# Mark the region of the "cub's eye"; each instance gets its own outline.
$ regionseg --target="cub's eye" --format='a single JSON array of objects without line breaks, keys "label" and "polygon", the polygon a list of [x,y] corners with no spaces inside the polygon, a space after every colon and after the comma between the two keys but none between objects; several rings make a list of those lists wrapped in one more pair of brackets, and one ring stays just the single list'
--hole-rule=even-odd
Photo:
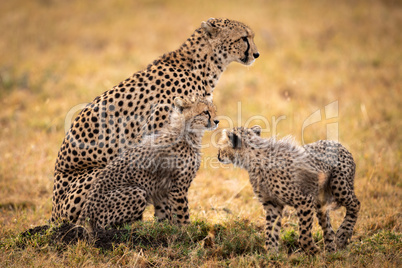
[{"label": "cub's eye", "polygon": [[210,111],[204,111],[203,113],[207,115],[210,120],[211,116],[209,112]]}]

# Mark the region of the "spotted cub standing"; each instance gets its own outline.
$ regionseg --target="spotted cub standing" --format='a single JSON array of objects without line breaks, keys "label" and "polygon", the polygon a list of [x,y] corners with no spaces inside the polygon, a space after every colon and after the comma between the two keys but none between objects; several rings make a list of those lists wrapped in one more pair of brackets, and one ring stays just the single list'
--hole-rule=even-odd
[{"label": "spotted cub standing", "polygon": [[[231,131],[223,131],[219,144],[218,160],[224,163],[232,163],[247,170],[254,191],[263,205],[266,213],[266,246],[268,250],[277,251],[282,212],[285,205],[295,207],[299,220],[299,243],[304,251],[311,254],[317,253],[318,249],[314,244],[311,233],[314,211],[316,211],[319,223],[323,230],[326,250],[331,252],[339,248],[345,247],[351,237],[360,207],[360,203],[354,194],[354,186],[355,164],[351,153],[338,142],[322,140],[302,147],[297,145],[290,137],[280,140],[260,138],[261,129],[258,125],[249,129],[241,127],[235,128]],[[338,205],[346,207],[346,215],[336,234],[331,227],[329,215],[329,205],[334,202]]]},{"label": "spotted cub standing", "polygon": [[[78,218],[94,179],[102,172],[106,165],[127,148],[135,147],[140,141],[144,133],[153,133],[159,131],[169,124],[169,116],[173,108],[173,101],[176,97],[189,98],[200,96],[210,101],[215,87],[221,75],[231,62],[238,62],[245,65],[251,65],[259,55],[257,48],[253,40],[254,34],[250,28],[241,22],[227,19],[210,19],[202,24],[177,50],[167,53],[148,65],[146,69],[139,71],[116,86],[95,98],[89,105],[82,110],[72,124],[66,135],[59,151],[55,166],[54,179],[52,215],[51,220],[56,221],[63,219],[75,222]],[[151,113],[156,106],[158,111]]]},{"label": "spotted cub standing", "polygon": [[177,97],[174,101],[176,109],[171,116],[171,123],[157,134],[146,136],[138,146],[128,149],[106,166],[94,182],[77,224],[85,224],[85,220],[89,220],[88,226],[91,233],[94,229],[103,228],[112,225],[128,223],[141,218],[147,204],[152,203],[155,208],[155,216],[160,220],[167,219],[171,222],[183,224],[189,222],[189,216],[187,195],[189,187],[199,168],[201,160],[200,156],[201,142],[204,130],[214,130],[218,125],[219,121],[215,119],[215,108],[212,104],[201,99],[191,100],[185,100]]}]

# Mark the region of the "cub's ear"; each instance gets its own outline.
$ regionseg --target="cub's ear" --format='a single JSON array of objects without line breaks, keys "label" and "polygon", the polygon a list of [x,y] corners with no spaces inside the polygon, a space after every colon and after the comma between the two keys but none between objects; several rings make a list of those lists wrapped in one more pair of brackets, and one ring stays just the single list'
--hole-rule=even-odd
[{"label": "cub's ear", "polygon": [[205,31],[210,38],[214,38],[217,34],[219,30],[217,26],[215,25],[214,21],[215,19],[213,18],[211,18],[206,21],[208,22],[204,22],[204,20],[201,24],[201,28],[205,30]]},{"label": "cub's ear", "polygon": [[234,149],[238,149],[241,148],[242,144],[241,138],[235,134],[231,132],[228,135],[228,137],[230,141],[231,142]]},{"label": "cub's ear", "polygon": [[190,105],[190,103],[188,101],[183,99],[179,97],[177,97],[174,99],[174,103],[177,108],[181,111],[183,111],[183,109],[189,107]]},{"label": "cub's ear", "polygon": [[260,136],[261,134],[262,128],[258,125],[254,125],[256,126],[251,127],[251,129],[256,135]]}]

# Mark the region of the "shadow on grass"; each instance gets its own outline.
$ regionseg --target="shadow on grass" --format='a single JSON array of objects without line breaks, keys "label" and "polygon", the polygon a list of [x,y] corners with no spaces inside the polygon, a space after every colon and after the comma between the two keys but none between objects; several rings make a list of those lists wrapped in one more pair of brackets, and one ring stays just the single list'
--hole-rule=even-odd
[{"label": "shadow on grass", "polygon": [[[93,246],[104,250],[113,250],[114,245],[117,245],[121,243],[126,243],[132,245],[133,247],[137,246],[146,247],[156,247],[167,246],[167,240],[162,238],[154,239],[150,236],[145,236],[138,233],[134,230],[124,229],[108,229],[106,230],[98,230],[96,234],[96,239]],[[75,244],[80,240],[86,241],[88,242],[86,230],[82,227],[69,223],[64,223],[59,226],[53,227],[48,225],[38,226],[21,233],[22,241],[19,246],[24,248],[24,239],[34,239],[40,236],[47,238],[50,244],[54,244],[71,245]],[[47,242],[47,239],[42,240]]]},{"label": "shadow on grass", "polygon": [[[196,249],[201,250],[200,254],[219,256],[224,258],[236,255],[251,253],[264,253],[264,238],[259,227],[246,221],[239,220],[223,224],[209,224],[203,221],[195,221],[188,225],[182,227],[171,225],[165,222],[161,223],[157,222],[139,222],[119,228],[111,228],[104,230],[98,230],[96,234],[96,239],[92,246],[105,250],[112,250],[117,246],[122,243],[131,248],[136,249],[164,248],[171,247],[179,248],[186,252]],[[69,223],[64,223],[57,226],[53,226],[45,225],[32,228],[20,234],[20,238],[17,247],[24,248],[35,240],[35,244],[44,246],[46,244],[57,246],[57,248],[62,249],[69,245],[74,245],[80,240],[88,242],[86,230],[82,227]]]}]

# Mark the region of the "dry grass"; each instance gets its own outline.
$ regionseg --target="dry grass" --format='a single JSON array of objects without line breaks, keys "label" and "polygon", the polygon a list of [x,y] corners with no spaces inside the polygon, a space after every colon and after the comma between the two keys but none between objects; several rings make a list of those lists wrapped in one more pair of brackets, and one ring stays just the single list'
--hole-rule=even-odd
[{"label": "dry grass", "polygon": [[[54,0],[22,1],[16,0],[0,2],[0,104],[0,266],[43,266],[174,265],[221,266],[305,265],[393,267],[401,265],[402,197],[401,165],[402,157],[402,123],[401,119],[402,96],[401,43],[402,7],[398,1],[210,1],[117,1],[58,1]],[[324,119],[306,128],[303,135],[306,143],[327,137],[327,124],[338,123],[340,141],[351,150],[357,163],[356,194],[363,204],[352,245],[345,251],[330,257],[323,256],[313,260],[298,255],[274,257],[270,260],[258,253],[224,255],[201,255],[195,249],[177,260],[168,256],[176,252],[170,248],[135,251],[123,245],[108,253],[103,253],[84,243],[68,247],[61,252],[45,243],[43,247],[30,245],[24,249],[16,247],[17,234],[33,226],[45,224],[51,213],[52,176],[55,159],[64,134],[64,122],[67,112],[77,104],[88,102],[101,93],[142,68],[158,56],[179,46],[201,22],[211,17],[226,17],[243,21],[254,29],[261,56],[252,67],[246,68],[234,62],[223,75],[215,91],[214,99],[221,115],[228,116],[237,125],[264,123],[260,118],[266,118],[269,126],[263,136],[293,134],[301,141],[303,121],[319,109],[324,117],[325,106],[338,100],[338,118]],[[190,190],[190,206],[193,220],[207,221],[209,225],[225,223],[230,228],[238,219],[253,222],[257,229],[263,225],[262,208],[254,197],[245,172],[236,168],[218,165],[213,140],[216,134],[206,134],[203,164]],[[293,210],[289,209],[283,223],[286,228],[285,237],[294,230],[297,222]],[[335,228],[341,223],[343,210],[332,213]],[[151,220],[152,211],[148,209],[146,219]],[[313,228],[320,235],[317,223]],[[230,125],[223,121],[222,128]]]}]

